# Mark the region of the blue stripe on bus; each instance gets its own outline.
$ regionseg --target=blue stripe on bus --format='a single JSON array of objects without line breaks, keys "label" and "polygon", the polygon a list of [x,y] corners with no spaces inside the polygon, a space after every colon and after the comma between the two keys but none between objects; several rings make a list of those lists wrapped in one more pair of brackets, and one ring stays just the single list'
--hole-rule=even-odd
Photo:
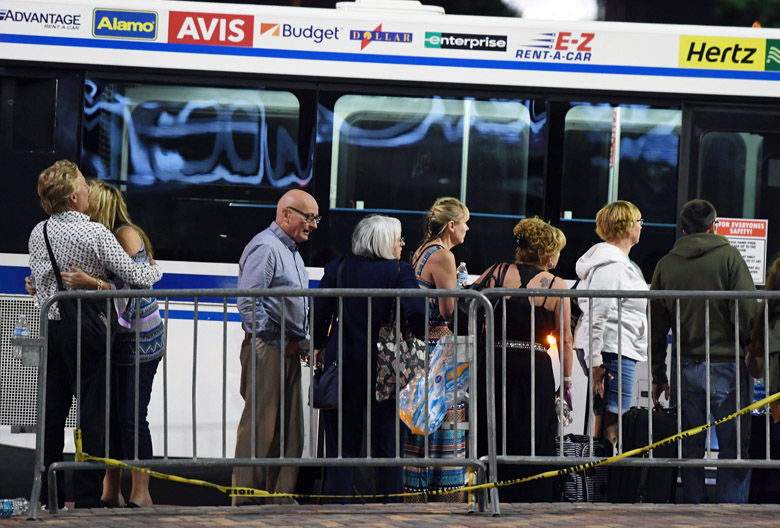
[{"label": "blue stripe on bus", "polygon": [[[183,320],[194,320],[194,310],[174,310],[172,309],[167,311],[168,319]],[[224,321],[224,313],[220,311],[219,312],[211,311],[204,311],[198,310],[198,321]],[[240,314],[228,312],[227,317],[228,322],[241,322]],[[164,310],[161,315],[165,316]]]},{"label": "blue stripe on bus", "polygon": [[[160,281],[154,285],[154,289],[212,289],[237,288],[237,276],[228,276],[197,274],[165,273]],[[0,265],[0,293],[7,294],[26,294],[24,287],[24,278],[30,274],[30,267],[20,266]],[[223,298],[200,298],[204,302],[222,302]],[[309,288],[316,288],[320,280],[309,279]],[[235,298],[229,298],[228,302],[235,305]]]},{"label": "blue stripe on bus", "polygon": [[736,71],[709,69],[665,67],[604,65],[534,62],[507,60],[473,59],[438,57],[406,56],[337,52],[270,49],[132,41],[118,41],[78,38],[7,34],[0,34],[0,42],[23,44],[112,49],[218,55],[251,56],[256,57],[365,63],[401,64],[446,67],[542,71],[600,74],[700,78],[713,78],[780,81],[780,71]]}]

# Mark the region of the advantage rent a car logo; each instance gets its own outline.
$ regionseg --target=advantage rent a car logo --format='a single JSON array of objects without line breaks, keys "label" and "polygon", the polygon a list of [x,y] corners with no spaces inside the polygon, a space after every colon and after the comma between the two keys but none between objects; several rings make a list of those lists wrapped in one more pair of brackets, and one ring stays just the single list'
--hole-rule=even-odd
[{"label": "advantage rent a car logo", "polygon": [[155,40],[157,35],[157,13],[150,11],[115,10],[101,9],[94,9],[93,14],[93,36],[100,38],[117,38],[143,40]]},{"label": "advantage rent a car logo", "polygon": [[425,48],[449,49],[483,51],[506,51],[507,47],[507,35],[501,35],[459,34],[452,33],[430,32],[425,32]]}]

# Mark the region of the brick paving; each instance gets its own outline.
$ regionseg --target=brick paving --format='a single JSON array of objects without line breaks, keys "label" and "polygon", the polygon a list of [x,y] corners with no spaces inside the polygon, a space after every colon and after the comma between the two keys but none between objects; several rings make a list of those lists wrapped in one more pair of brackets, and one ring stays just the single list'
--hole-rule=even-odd
[{"label": "brick paving", "polygon": [[159,506],[149,509],[68,510],[56,516],[42,511],[37,525],[30,525],[23,516],[0,520],[0,526],[51,526],[77,528],[125,527],[129,528],[142,527],[296,527],[319,528],[362,527],[414,528],[429,527],[466,528],[488,526],[492,528],[509,527],[573,527],[620,528],[697,526],[706,527],[775,527],[780,525],[780,505],[706,505],[590,504],[546,503],[542,504],[502,504],[502,516],[495,518],[486,513],[467,513],[463,504],[327,505],[278,506],[204,507]]}]

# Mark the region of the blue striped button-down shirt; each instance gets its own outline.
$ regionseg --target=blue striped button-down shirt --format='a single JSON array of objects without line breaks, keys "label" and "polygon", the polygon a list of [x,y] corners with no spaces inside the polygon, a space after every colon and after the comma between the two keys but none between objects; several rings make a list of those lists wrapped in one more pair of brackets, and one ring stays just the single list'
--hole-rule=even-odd
[{"label": "blue striped button-down shirt", "polygon": [[[256,235],[246,246],[239,261],[238,287],[242,289],[249,288],[308,288],[308,274],[297,248],[297,244],[273,221],[269,227]],[[300,340],[308,335],[307,306],[307,299],[303,297],[260,297],[256,298],[238,297],[237,304],[242,320],[242,326],[246,332],[252,333],[253,313],[256,313],[255,329],[259,338],[276,347],[280,346],[281,336],[282,302],[285,301],[285,331],[287,340]]]}]

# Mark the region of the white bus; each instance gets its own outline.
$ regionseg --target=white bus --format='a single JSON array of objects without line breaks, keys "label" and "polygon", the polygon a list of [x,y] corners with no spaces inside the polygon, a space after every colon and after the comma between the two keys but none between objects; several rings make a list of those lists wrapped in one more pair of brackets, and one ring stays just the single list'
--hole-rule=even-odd
[{"label": "white bus", "polygon": [[[422,215],[438,196],[457,196],[471,208],[470,234],[455,254],[474,274],[513,254],[512,226],[523,216],[538,215],[563,228],[568,240],[556,273],[572,279],[575,259],[596,240],[593,217],[602,204],[619,197],[637,203],[645,220],[642,241],[631,253],[649,280],[656,262],[674,243],[678,207],[695,196],[710,199],[724,217],[769,219],[768,256],[780,249],[780,230],[773,229],[780,189],[780,30],[590,22],[557,22],[451,15],[415,2],[347,2],[333,10],[146,0],[133,2],[78,0],[69,2],[7,1],[0,7],[0,143],[3,204],[0,208],[0,307],[2,342],[0,389],[0,442],[33,446],[32,435],[10,435],[33,422],[34,370],[19,365],[11,354],[9,336],[19,313],[27,313],[37,331],[36,311],[22,286],[28,272],[27,241],[32,227],[45,216],[36,196],[36,175],[57,159],[75,160],[85,174],[112,182],[125,192],[132,217],[149,234],[165,275],[156,288],[235,287],[238,257],[248,240],[272,221],[275,201],[288,188],[304,188],[317,198],[324,220],[302,252],[315,280],[328,257],[348,250],[351,228],[365,213],[380,212],[401,218],[409,250],[420,240]],[[240,325],[234,303],[228,312],[227,446],[221,432],[222,306],[199,308],[198,456],[229,456],[242,403],[238,394]],[[169,312],[169,436],[166,454],[191,457],[192,304],[178,303]],[[157,455],[162,451],[159,373],[150,413]]]}]

